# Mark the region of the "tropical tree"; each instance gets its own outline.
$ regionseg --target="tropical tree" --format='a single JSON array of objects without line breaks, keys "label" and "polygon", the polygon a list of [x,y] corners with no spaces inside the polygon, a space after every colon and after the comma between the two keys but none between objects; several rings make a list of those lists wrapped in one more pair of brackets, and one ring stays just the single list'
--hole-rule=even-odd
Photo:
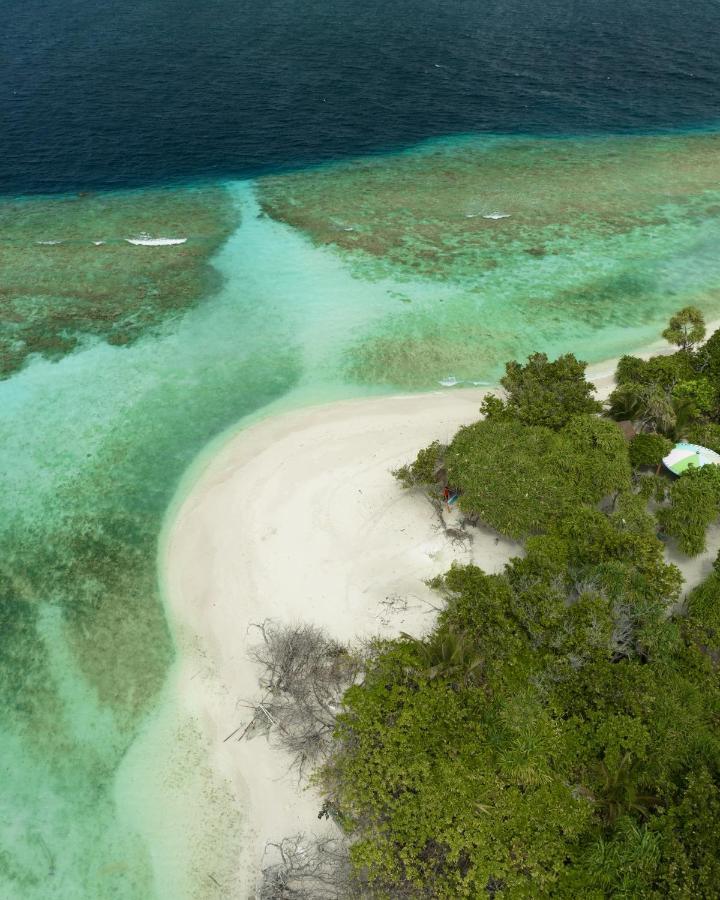
[{"label": "tropical tree", "polygon": [[580,414],[599,412],[602,406],[591,396],[597,389],[585,379],[586,363],[578,360],[573,354],[566,354],[551,362],[545,353],[535,353],[529,357],[525,366],[515,361],[506,363],[506,373],[501,379],[501,384],[507,393],[506,409],[516,419],[526,425],[539,425],[554,429],[562,428],[573,417]]},{"label": "tropical tree", "polygon": [[637,357],[627,356],[621,357],[616,368],[615,378],[618,385],[622,385],[630,383],[643,384],[658,384],[667,390],[671,390],[680,382],[694,379],[698,377],[698,371],[695,360],[692,354],[682,351],[678,351],[672,354],[656,356],[645,360]]},{"label": "tropical tree", "polygon": [[[563,897],[587,896],[593,900],[608,897],[629,899],[634,898],[659,897],[655,887],[662,849],[662,837],[655,831],[651,831],[645,823],[639,824],[631,817],[621,817],[610,835],[607,831],[588,848],[577,868],[569,873]],[[682,893],[663,893],[659,896],[683,897]],[[693,893],[684,896],[699,896]]]},{"label": "tropical tree", "polygon": [[706,580],[692,590],[686,599],[687,611],[685,625],[688,634],[693,641],[713,658],[716,664],[720,661],[720,553],[713,564],[713,570]]},{"label": "tropical tree", "polygon": [[717,387],[706,377],[697,377],[691,379],[681,380],[674,385],[672,392],[673,398],[690,402],[700,414],[709,415],[713,413],[717,405]]},{"label": "tropical tree", "polygon": [[644,428],[654,430],[662,434],[667,435],[673,431],[677,424],[676,411],[671,396],[658,385],[652,385],[643,388],[641,392],[643,405],[642,414],[642,420]]},{"label": "tropical tree", "polygon": [[706,331],[704,316],[698,308],[693,306],[689,306],[682,309],[670,318],[667,328],[662,332],[662,336],[670,343],[678,346],[683,350],[690,350],[704,339]]},{"label": "tropical tree", "polygon": [[657,467],[672,448],[672,441],[663,435],[650,433],[642,433],[636,435],[630,443],[629,450],[630,460],[633,468],[650,467]]},{"label": "tropical tree", "polygon": [[654,881],[657,896],[678,897],[708,898],[717,896],[720,883],[720,790],[715,776],[707,766],[701,763],[683,777],[680,788],[668,811],[656,824],[658,836],[661,840],[661,853]]},{"label": "tropical tree", "polygon": [[720,454],[720,424],[711,422],[709,423],[695,423],[688,428],[687,433],[687,438],[692,442],[708,448]]},{"label": "tropical tree", "polygon": [[670,426],[664,430],[658,429],[660,431],[673,441],[678,441],[686,439],[693,425],[697,421],[698,415],[698,409],[693,400],[682,397],[673,396],[671,399],[671,405],[673,412],[674,420]]},{"label": "tropical tree", "polygon": [[629,420],[638,423],[642,430],[659,433],[673,440],[681,440],[698,417],[698,410],[693,400],[686,396],[677,396],[656,382],[650,383],[627,382],[615,389],[610,396],[608,411],[611,417],[617,421]]},{"label": "tropical tree", "polygon": [[625,421],[638,422],[642,420],[644,413],[644,385],[638,382],[628,381],[620,383],[610,395],[608,401],[608,413],[615,421]]},{"label": "tropical tree", "polygon": [[646,363],[643,359],[629,355],[622,355],[618,361],[615,373],[615,380],[618,385],[621,385],[632,382],[641,382],[644,380],[643,375]]},{"label": "tropical tree", "polygon": [[701,468],[691,468],[685,471],[673,485],[670,491],[670,506],[659,510],[657,516],[663,528],[668,534],[677,538],[678,545],[682,552],[692,556],[696,555],[705,549],[706,531],[711,522],[716,519],[720,510],[720,467],[708,465]]},{"label": "tropical tree", "polygon": [[630,486],[630,470],[626,446],[623,436],[614,424],[591,415],[575,416],[565,427],[557,431],[545,427],[525,425],[516,420],[488,419],[460,429],[445,454],[445,462],[449,481],[460,490],[459,504],[461,509],[504,534],[517,538],[544,531],[578,505],[596,503],[616,491]]},{"label": "tropical tree", "polygon": [[720,329],[717,329],[697,352],[697,368],[705,375],[712,377],[716,382],[720,375]]}]

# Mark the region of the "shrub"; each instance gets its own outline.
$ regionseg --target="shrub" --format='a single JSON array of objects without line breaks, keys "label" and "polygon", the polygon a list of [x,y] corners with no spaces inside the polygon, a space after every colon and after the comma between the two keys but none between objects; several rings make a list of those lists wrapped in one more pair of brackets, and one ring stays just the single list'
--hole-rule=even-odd
[{"label": "shrub", "polygon": [[436,472],[445,448],[439,441],[434,441],[431,445],[419,451],[415,460],[410,464],[402,466],[391,473],[401,482],[404,487],[425,486],[430,486],[436,483]]},{"label": "shrub", "polygon": [[720,454],[720,425],[713,423],[699,423],[691,426],[688,430],[687,435],[689,440],[714,451]]},{"label": "shrub", "polygon": [[461,490],[460,507],[502,533],[517,538],[544,531],[578,505],[596,503],[612,492],[629,486],[630,470],[624,437],[613,423],[591,416],[578,416],[559,432],[538,426],[525,426],[517,422],[486,420],[460,429],[447,451],[446,462],[450,482]]},{"label": "shrub", "polygon": [[708,465],[697,469],[690,469],[683,473],[673,485],[670,492],[671,506],[658,511],[658,518],[665,531],[677,539],[679,547],[683,553],[693,556],[703,552],[705,548],[705,535],[708,525],[717,517],[720,506],[720,466]]},{"label": "shrub", "polygon": [[673,444],[668,438],[658,434],[637,434],[632,440],[629,447],[629,455],[631,464],[635,469],[647,466],[657,467],[672,448]]},{"label": "shrub", "polygon": [[566,425],[571,418],[577,415],[601,411],[601,406],[592,396],[596,388],[585,379],[586,362],[578,361],[573,354],[567,354],[550,363],[546,354],[537,353],[530,356],[525,366],[513,361],[506,364],[506,375],[500,380],[508,395],[506,409],[517,420],[528,425],[539,425],[557,430]]}]

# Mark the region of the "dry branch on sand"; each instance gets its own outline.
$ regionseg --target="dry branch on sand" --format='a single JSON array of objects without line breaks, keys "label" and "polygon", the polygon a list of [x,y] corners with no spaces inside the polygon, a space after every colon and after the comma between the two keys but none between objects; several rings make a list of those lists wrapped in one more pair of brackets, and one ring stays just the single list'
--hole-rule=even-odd
[{"label": "dry branch on sand", "polygon": [[262,869],[262,880],[258,895],[261,900],[347,900],[361,895],[353,878],[350,865],[347,844],[341,836],[331,835],[307,837],[302,834],[287,837],[278,843],[270,842],[265,847],[265,860]]},{"label": "dry branch on sand", "polygon": [[359,677],[363,669],[364,655],[362,650],[349,648],[330,638],[323,629],[308,624],[286,625],[268,621],[256,626],[263,640],[251,650],[251,657],[262,666],[259,683],[264,692],[262,700],[254,705],[254,716],[249,731],[270,734],[290,756],[292,765],[302,777],[308,765],[311,769],[323,760],[329,748],[337,714],[344,693]]},{"label": "dry branch on sand", "polygon": [[[257,626],[263,640],[251,649],[251,657],[262,666],[259,681],[265,695],[256,705],[251,729],[271,735],[289,755],[301,778],[307,767],[313,768],[324,759],[329,750],[336,717],[344,692],[361,676],[365,655],[360,649],[354,651],[329,637],[323,629],[307,624],[285,625],[267,621]],[[297,834],[266,844],[258,896],[262,900],[342,900],[360,895],[353,884],[347,844],[338,830],[321,836]],[[326,805],[320,811],[317,817],[331,818],[332,812]]]}]

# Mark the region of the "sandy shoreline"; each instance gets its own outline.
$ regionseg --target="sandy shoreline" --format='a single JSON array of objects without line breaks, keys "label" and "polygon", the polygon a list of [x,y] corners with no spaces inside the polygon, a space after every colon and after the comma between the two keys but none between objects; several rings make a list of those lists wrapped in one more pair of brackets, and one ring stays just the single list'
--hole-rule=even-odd
[{"label": "sandy shoreline", "polygon": [[[459,425],[474,419],[485,391],[465,390],[404,397],[351,401],[289,413],[259,422],[233,438],[211,461],[179,509],[168,533],[164,556],[166,600],[182,658],[176,684],[186,708],[192,708],[213,750],[213,764],[229,781],[247,817],[242,842],[243,851],[230,897],[250,897],[265,843],[294,833],[322,831],[317,815],[320,804],[310,791],[300,792],[295,777],[287,774],[288,760],[260,737],[240,742],[224,739],[251,717],[243,702],[258,698],[257,671],[246,655],[249,643],[258,640],[251,626],[268,618],[284,621],[307,621],[322,625],[340,640],[373,633],[422,632],[430,627],[437,598],[422,581],[445,570],[454,559],[475,560],[496,571],[521,548],[480,531],[466,550],[451,547],[425,498],[403,491],[388,472],[413,457],[418,448],[436,438],[449,440]],[[408,609],[393,613],[389,608],[393,596],[408,600]]]},{"label": "sandy shoreline", "polygon": [[[212,457],[171,515],[160,556],[169,618],[180,653],[174,687],[211,747],[211,766],[227,780],[244,816],[236,870],[223,885],[225,897],[252,898],[265,843],[299,832],[319,832],[327,828],[318,822],[319,801],[312,792],[299,790],[296,778],[287,772],[288,760],[261,737],[241,742],[227,737],[251,718],[246,703],[258,698],[257,672],[246,653],[255,640],[252,625],[269,618],[285,622],[302,621],[317,623],[341,640],[372,633],[425,632],[431,625],[437,600],[423,580],[446,570],[454,559],[476,562],[488,571],[499,571],[521,547],[488,531],[476,531],[470,546],[452,546],[424,497],[402,490],[389,473],[434,439],[448,441],[460,425],[475,420],[486,389],[453,389],[424,394],[347,401],[298,410],[260,421],[231,437]],[[615,360],[589,367],[588,374],[603,400],[612,389]],[[394,597],[407,599],[407,609],[390,609]]]}]

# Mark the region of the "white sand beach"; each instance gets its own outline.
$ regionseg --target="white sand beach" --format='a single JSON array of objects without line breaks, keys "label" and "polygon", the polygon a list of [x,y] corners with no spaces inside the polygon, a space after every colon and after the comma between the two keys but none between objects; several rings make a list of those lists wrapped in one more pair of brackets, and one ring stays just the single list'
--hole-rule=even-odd
[{"label": "white sand beach", "polygon": [[[436,439],[448,441],[460,425],[475,420],[485,391],[452,389],[417,395],[350,401],[295,411],[265,420],[237,433],[216,453],[178,507],[166,530],[162,559],[168,616],[180,651],[178,690],[213,750],[212,764],[227,779],[246,818],[233,886],[224,885],[225,896],[252,898],[266,842],[301,832],[308,834],[329,828],[318,821],[319,799],[288,773],[288,759],[261,737],[241,741],[227,737],[251,719],[247,702],[259,699],[256,668],[248,658],[248,647],[259,638],[252,626],[269,618],[282,622],[310,622],[323,626],[340,641],[371,634],[423,633],[431,626],[438,600],[423,581],[446,570],[453,560],[474,561],[487,571],[498,571],[522,548],[488,531],[475,531],[470,542],[457,546],[446,536],[429,501],[419,494],[402,490],[389,471],[414,458],[418,449]],[[589,370],[601,400],[611,391],[614,360]],[[699,578],[708,562],[693,561],[692,575]]]},{"label": "white sand beach", "polygon": [[[403,630],[419,634],[431,627],[438,599],[423,581],[446,570],[454,559],[473,560],[489,571],[499,571],[520,546],[477,530],[470,545],[455,547],[445,535],[430,504],[420,494],[403,491],[389,471],[414,457],[417,449],[435,439],[449,440],[459,426],[476,418],[483,391],[465,390],[404,397],[351,401],[298,411],[269,419],[240,432],[213,459],[183,503],[169,531],[165,552],[165,585],[170,616],[182,654],[179,688],[186,707],[191,706],[215,753],[215,764],[229,780],[248,819],[233,897],[250,897],[266,842],[299,832],[323,831],[317,817],[320,803],[312,792],[299,789],[296,776],[287,773],[288,759],[262,737],[241,741],[224,739],[252,716],[241,702],[259,698],[256,669],[247,656],[248,646],[260,637],[251,625],[269,618],[284,622],[308,621],[323,626],[337,639]],[[407,601],[407,608],[393,611],[393,597]]]}]

